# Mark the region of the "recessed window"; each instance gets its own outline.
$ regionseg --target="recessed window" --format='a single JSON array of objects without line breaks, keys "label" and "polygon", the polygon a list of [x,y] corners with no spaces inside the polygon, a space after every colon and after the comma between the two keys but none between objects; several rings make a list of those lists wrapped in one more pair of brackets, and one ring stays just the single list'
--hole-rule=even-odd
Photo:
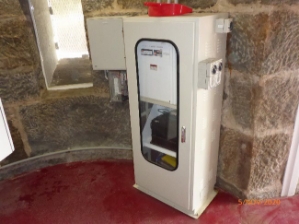
[{"label": "recessed window", "polygon": [[57,89],[74,88],[92,86],[92,69],[87,44],[82,5],[80,0],[29,0],[31,12],[35,30],[43,71],[48,89]]}]

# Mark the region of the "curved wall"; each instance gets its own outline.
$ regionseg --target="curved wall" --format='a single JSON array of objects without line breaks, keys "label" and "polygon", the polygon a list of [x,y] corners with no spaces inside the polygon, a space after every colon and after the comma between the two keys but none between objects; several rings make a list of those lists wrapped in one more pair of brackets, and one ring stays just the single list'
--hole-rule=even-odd
[{"label": "curved wall", "polygon": [[[299,6],[298,1],[284,0],[278,1],[258,0],[185,0],[180,2],[193,7],[195,11],[214,12],[229,12],[234,21],[234,29],[228,40],[228,64],[226,72],[226,80],[219,160],[217,186],[241,198],[259,198],[276,197],[280,195],[282,180],[293,132],[293,127],[299,95],[299,78],[298,74],[299,62]],[[15,153],[1,163],[2,167],[0,173],[5,170],[12,175],[17,173],[12,169],[16,162],[31,158],[26,164],[36,164],[41,155],[58,155],[69,154],[64,152],[83,148],[131,148],[131,142],[128,103],[120,104],[109,103],[109,94],[108,83],[101,72],[93,72],[94,87],[85,89],[50,92],[46,90],[37,48],[27,5],[21,0],[1,0],[0,6],[0,97],[2,98],[16,149]],[[142,0],[82,0],[85,17],[125,15],[133,16],[146,13]],[[112,157],[117,152],[107,149]],[[89,155],[96,154],[92,149]],[[62,158],[61,162],[69,161]]]}]

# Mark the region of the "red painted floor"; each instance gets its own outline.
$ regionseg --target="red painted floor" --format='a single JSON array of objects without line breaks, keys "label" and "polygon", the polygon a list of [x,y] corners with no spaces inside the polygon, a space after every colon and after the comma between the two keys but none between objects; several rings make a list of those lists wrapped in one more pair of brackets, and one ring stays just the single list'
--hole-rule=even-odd
[{"label": "red painted floor", "polygon": [[280,205],[239,205],[237,199],[225,193],[219,193],[214,200],[197,221],[142,193],[132,187],[134,183],[133,170],[133,164],[129,161],[98,161],[94,162],[75,163],[53,166],[12,179],[0,182],[0,223],[33,224],[57,224],[78,223],[82,224],[101,223],[141,223],[154,224],[199,223],[206,223],[210,224],[219,223],[232,224],[236,223],[249,224],[268,224],[299,223],[299,195],[291,198],[282,199]]}]

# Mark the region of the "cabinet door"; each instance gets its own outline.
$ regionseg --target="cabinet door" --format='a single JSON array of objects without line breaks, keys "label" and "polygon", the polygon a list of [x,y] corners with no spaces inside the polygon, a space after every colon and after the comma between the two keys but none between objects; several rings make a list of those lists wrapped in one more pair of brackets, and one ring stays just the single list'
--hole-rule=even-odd
[{"label": "cabinet door", "polygon": [[[178,208],[185,209],[191,209],[191,200],[190,181],[192,163],[191,158],[191,135],[193,98],[194,56],[195,22],[191,21],[176,20],[167,18],[135,18],[124,19],[124,31],[129,92],[131,121],[135,179],[136,184],[152,195]],[[167,66],[160,59],[167,56],[168,49],[172,63],[170,70]],[[160,141],[152,142],[152,130],[156,128],[154,132],[165,137]],[[167,140],[178,138],[170,143]],[[159,124],[153,123],[154,118]],[[161,128],[163,121],[165,129]],[[148,76],[154,76],[153,80]],[[167,82],[163,79],[167,77]]]},{"label": "cabinet door", "polygon": [[179,116],[177,108],[179,107],[178,98],[178,90],[177,86],[179,77],[178,66],[179,68],[179,59],[178,50],[173,42],[162,40],[152,40],[142,39],[136,44],[135,51],[136,59],[139,100],[140,133],[141,137],[141,148],[144,158],[151,163],[168,170],[175,170],[178,165],[178,131]]}]

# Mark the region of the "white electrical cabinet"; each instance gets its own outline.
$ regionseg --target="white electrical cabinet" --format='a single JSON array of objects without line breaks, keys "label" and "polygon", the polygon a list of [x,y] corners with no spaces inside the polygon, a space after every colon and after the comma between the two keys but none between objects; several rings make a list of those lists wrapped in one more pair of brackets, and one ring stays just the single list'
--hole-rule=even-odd
[{"label": "white electrical cabinet", "polygon": [[149,16],[125,18],[123,22],[128,80],[135,178],[136,188],[193,217],[198,217],[217,194],[213,187],[216,181],[223,86],[223,74],[222,69],[225,62],[226,38],[227,34],[218,29],[220,19],[226,19],[228,15],[224,13],[219,14],[189,14],[177,17],[147,17]]},{"label": "white electrical cabinet", "polygon": [[0,100],[0,161],[1,161],[11,154],[14,150],[14,146],[12,140],[7,122],[1,99]]}]

